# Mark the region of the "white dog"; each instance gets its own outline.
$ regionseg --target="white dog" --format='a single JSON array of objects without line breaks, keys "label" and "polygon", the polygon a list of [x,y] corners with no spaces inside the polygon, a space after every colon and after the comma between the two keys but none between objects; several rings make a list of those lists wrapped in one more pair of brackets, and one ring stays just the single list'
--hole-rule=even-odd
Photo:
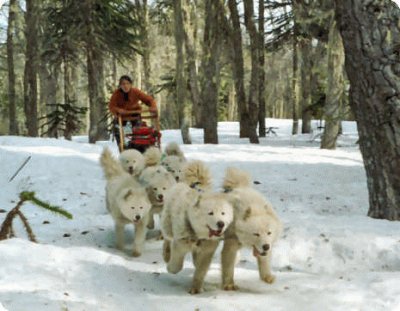
[{"label": "white dog", "polygon": [[248,174],[237,169],[229,168],[226,173],[223,187],[228,194],[234,207],[234,221],[225,233],[224,246],[222,252],[222,285],[225,290],[236,290],[237,288],[234,282],[234,272],[235,260],[238,250],[242,247],[251,247],[253,250],[253,254],[257,259],[260,279],[268,283],[274,283],[275,277],[271,271],[271,252],[273,244],[275,243],[282,231],[282,224],[269,202],[257,191],[250,187],[250,178]]},{"label": "white dog", "polygon": [[144,188],[129,174],[125,172],[119,163],[115,160],[110,151],[106,148],[101,155],[100,162],[103,168],[107,180],[106,191],[106,205],[108,210],[113,218],[115,223],[116,239],[116,247],[121,250],[124,248],[124,227],[128,224],[133,224],[135,228],[135,235],[132,255],[136,257],[141,255],[146,237],[147,227],[151,205]]},{"label": "white dog", "polygon": [[149,219],[148,228],[153,230],[154,226],[154,214],[160,214],[164,205],[164,199],[167,192],[170,188],[176,184],[175,179],[161,166],[152,166],[144,169],[139,179],[141,183],[146,189],[147,194],[152,206]]},{"label": "white dog", "polygon": [[129,149],[122,152],[119,157],[120,163],[123,167],[124,171],[135,177],[138,177],[144,168],[145,166],[145,160],[142,154],[138,151],[134,149]]},{"label": "white dog", "polygon": [[145,162],[145,167],[149,167],[156,166],[160,165],[162,154],[158,147],[149,147],[143,154]]},{"label": "white dog", "polygon": [[[225,230],[233,220],[233,209],[225,194],[220,193],[204,192],[199,188],[193,187],[185,183],[178,183],[167,193],[165,205],[161,215],[161,227],[164,238],[163,257],[167,264],[167,270],[171,273],[178,273],[183,267],[184,260],[185,256],[188,252],[192,252],[195,269],[191,290],[189,292],[192,294],[196,294],[202,291],[203,284],[205,276],[209,268],[214,253]],[[205,184],[210,184],[209,175],[207,168],[203,165],[202,169],[197,171],[199,174],[197,179],[202,181]],[[201,162],[197,161],[192,163],[195,168],[199,168]],[[186,169],[193,173],[194,169],[189,164]],[[194,178],[193,174],[189,175]]]},{"label": "white dog", "polygon": [[180,158],[185,161],[185,157],[182,151],[177,143],[173,142],[170,142],[166,147],[164,151],[167,157],[168,156],[176,156]]},{"label": "white dog", "polygon": [[165,149],[165,153],[163,159],[162,157],[161,165],[166,168],[168,172],[170,172],[177,182],[181,181],[183,176],[183,167],[186,161],[185,157],[178,144],[174,142],[170,143],[169,143]]}]

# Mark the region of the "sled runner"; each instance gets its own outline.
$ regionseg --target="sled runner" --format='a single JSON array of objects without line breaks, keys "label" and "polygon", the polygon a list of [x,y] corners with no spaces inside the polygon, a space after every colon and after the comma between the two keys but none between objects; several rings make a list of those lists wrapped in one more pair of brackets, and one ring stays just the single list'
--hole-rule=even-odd
[{"label": "sled runner", "polygon": [[160,149],[161,147],[161,134],[159,121],[157,113],[155,113],[148,111],[141,111],[140,110],[132,112],[132,115],[124,116],[118,115],[118,125],[120,137],[119,147],[120,153],[126,149],[135,149],[143,153],[149,146],[154,146]]}]

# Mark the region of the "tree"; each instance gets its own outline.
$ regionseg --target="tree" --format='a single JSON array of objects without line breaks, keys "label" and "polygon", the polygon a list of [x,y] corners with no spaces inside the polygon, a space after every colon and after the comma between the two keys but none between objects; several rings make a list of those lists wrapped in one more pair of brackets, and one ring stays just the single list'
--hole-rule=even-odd
[{"label": "tree", "polygon": [[344,1],[335,0],[336,8],[336,18],[343,41],[345,52],[345,67],[350,83],[350,105],[358,125],[359,143],[365,166],[369,195],[369,207],[368,216],[375,218],[381,218],[391,220],[400,220],[400,92],[400,60],[399,56],[400,42],[400,9],[390,0],[375,1],[359,0]]},{"label": "tree", "polygon": [[240,125],[240,132],[239,134],[240,138],[249,137],[250,125],[250,117],[247,105],[244,78],[244,63],[242,39],[242,33],[240,23],[240,19],[238,10],[236,0],[228,0],[228,4],[230,13],[230,27],[226,29],[231,43],[230,50],[232,51],[231,58],[231,64],[232,70],[236,93]]},{"label": "tree", "polygon": [[8,75],[8,82],[9,118],[9,135],[18,135],[18,129],[16,115],[16,99],[15,82],[16,84],[14,65],[14,28],[15,18],[17,6],[17,0],[10,0],[9,6],[9,10],[7,32],[7,53]]},{"label": "tree", "polygon": [[26,0],[26,16],[25,14],[26,25],[25,31],[26,35],[26,57],[24,75],[24,108],[26,119],[26,125],[28,132],[28,136],[32,136],[34,137],[38,136],[38,122],[37,99],[38,92],[37,91],[37,82],[38,60],[38,30],[37,32],[38,24],[37,0]]},{"label": "tree", "polygon": [[258,26],[259,40],[258,44],[259,50],[259,107],[258,115],[259,133],[259,137],[266,137],[266,128],[265,119],[266,115],[265,92],[265,33],[265,29],[264,25],[265,21],[265,5],[263,0],[259,0],[258,11]]},{"label": "tree", "polygon": [[326,102],[324,107],[325,123],[325,128],[321,143],[321,149],[335,149],[340,127],[340,119],[341,103],[344,91],[344,79],[343,75],[344,67],[344,51],[341,37],[336,25],[336,21],[333,19],[330,27],[328,49],[328,84],[326,98]]},{"label": "tree", "polygon": [[204,132],[204,143],[218,144],[218,132],[217,134],[218,118],[217,108],[218,102],[218,94],[220,75],[220,66],[219,61],[221,49],[221,39],[219,33],[219,31],[221,12],[223,8],[220,0],[205,0],[205,21],[203,47],[203,57],[201,67],[201,71],[202,75],[201,79],[202,121]]},{"label": "tree", "polygon": [[259,89],[260,68],[259,55],[261,50],[259,46],[260,45],[259,34],[256,28],[255,23],[253,19],[254,15],[254,5],[253,0],[244,0],[244,14],[245,24],[249,34],[250,40],[251,69],[251,74],[248,99],[249,126],[248,131],[249,139],[251,143],[259,143],[257,132],[257,126],[259,106],[259,98],[260,94]]},{"label": "tree", "polygon": [[186,90],[186,85],[184,73],[184,54],[183,50],[184,38],[183,19],[182,14],[182,0],[174,0],[174,31],[176,47],[176,68],[175,72],[176,90],[176,104],[178,108],[178,119],[183,141],[186,145],[191,143],[190,139],[188,123],[186,120],[185,112]]}]

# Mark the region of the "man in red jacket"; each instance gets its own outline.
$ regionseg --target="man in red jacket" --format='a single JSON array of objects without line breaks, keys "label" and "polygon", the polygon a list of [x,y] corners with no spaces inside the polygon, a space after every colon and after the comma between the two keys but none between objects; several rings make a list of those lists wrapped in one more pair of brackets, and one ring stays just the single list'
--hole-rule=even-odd
[{"label": "man in red jacket", "polygon": [[[128,75],[123,75],[119,80],[119,87],[112,95],[111,99],[109,103],[109,108],[110,112],[114,115],[115,119],[114,122],[116,126],[118,123],[118,116],[136,115],[140,114],[141,110],[140,101],[149,107],[150,112],[157,114],[157,106],[155,100],[150,96],[146,94],[140,90],[132,87],[132,80]],[[120,135],[118,127],[114,127],[114,135],[116,139],[118,146],[120,146]],[[125,127],[126,122],[122,123]]]}]

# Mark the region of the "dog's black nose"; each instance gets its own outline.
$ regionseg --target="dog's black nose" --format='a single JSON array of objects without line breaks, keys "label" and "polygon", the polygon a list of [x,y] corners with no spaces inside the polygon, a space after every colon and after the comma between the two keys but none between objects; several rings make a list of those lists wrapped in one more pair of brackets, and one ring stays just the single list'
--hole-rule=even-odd
[{"label": "dog's black nose", "polygon": [[262,247],[264,251],[268,251],[270,249],[270,245],[268,244],[264,244]]},{"label": "dog's black nose", "polygon": [[140,220],[141,216],[140,215],[136,215],[135,218],[136,220]]},{"label": "dog's black nose", "polygon": [[179,181],[179,177],[177,175],[175,178],[178,183]]},{"label": "dog's black nose", "polygon": [[161,194],[159,194],[158,197],[160,200],[163,199],[163,195]]},{"label": "dog's black nose", "polygon": [[133,166],[129,166],[129,169],[132,170],[133,170]]},{"label": "dog's black nose", "polygon": [[224,226],[225,225],[223,221],[218,221],[217,224],[218,228],[222,229]]}]

